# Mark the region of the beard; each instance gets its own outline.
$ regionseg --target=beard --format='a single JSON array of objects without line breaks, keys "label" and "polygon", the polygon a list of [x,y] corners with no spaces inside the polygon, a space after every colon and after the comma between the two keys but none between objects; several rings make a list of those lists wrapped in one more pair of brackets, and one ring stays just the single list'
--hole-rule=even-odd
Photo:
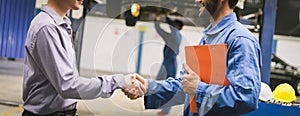
[{"label": "beard", "polygon": [[207,18],[209,16],[213,16],[215,13],[217,9],[218,5],[218,0],[211,0],[210,2],[206,3],[205,2],[203,6],[199,8],[199,14],[198,16],[203,18],[205,17]]},{"label": "beard", "polygon": [[219,5],[218,0],[210,0],[207,2],[202,4],[204,5],[200,7],[199,10],[199,16],[198,14],[199,19],[201,22],[201,24],[200,25],[204,27],[205,27],[212,23],[212,18],[213,18],[212,16],[216,13],[218,6]]},{"label": "beard", "polygon": [[209,15],[213,16],[217,9],[218,5],[218,0],[211,0],[213,1],[206,4],[206,10],[211,14]]}]

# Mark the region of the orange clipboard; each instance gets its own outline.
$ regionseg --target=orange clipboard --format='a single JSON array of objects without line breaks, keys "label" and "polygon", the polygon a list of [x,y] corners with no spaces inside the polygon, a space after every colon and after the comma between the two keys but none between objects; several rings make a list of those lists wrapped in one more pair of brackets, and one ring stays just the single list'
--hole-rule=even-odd
[{"label": "orange clipboard", "polygon": [[[207,45],[189,46],[185,46],[186,63],[201,79],[202,82],[209,84],[214,84],[223,85],[225,86],[230,85],[226,77],[226,62],[227,44],[205,44]],[[190,96],[190,111],[193,113],[197,113],[196,98],[195,96]]]}]

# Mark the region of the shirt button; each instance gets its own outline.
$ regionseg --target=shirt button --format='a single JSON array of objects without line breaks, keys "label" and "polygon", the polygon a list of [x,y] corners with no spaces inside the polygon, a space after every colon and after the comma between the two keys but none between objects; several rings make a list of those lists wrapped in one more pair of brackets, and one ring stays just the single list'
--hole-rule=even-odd
[{"label": "shirt button", "polygon": [[71,34],[71,29],[67,29],[68,34]]}]

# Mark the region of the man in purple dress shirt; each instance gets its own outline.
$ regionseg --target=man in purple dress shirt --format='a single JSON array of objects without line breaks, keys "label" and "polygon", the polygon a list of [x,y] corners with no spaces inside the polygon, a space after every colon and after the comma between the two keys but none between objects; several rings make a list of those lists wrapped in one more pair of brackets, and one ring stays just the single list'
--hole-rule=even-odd
[{"label": "man in purple dress shirt", "polygon": [[71,23],[69,19],[65,16],[69,9],[78,10],[83,1],[84,0],[48,0],[48,3],[42,7],[42,12],[37,15],[32,21],[27,36],[25,47],[24,71],[23,86],[23,97],[24,103],[23,107],[24,109],[23,116],[32,116],[41,115],[58,116],[56,115],[72,116],[76,115],[76,111],[77,99],[92,99],[100,97],[105,98],[110,97],[116,89],[121,89],[128,92],[133,93],[132,97],[142,96],[144,89],[138,81],[134,81],[130,75],[121,75],[123,74],[108,76],[102,76],[94,78],[85,78],[79,76],[76,64],[75,52],[73,47]]}]

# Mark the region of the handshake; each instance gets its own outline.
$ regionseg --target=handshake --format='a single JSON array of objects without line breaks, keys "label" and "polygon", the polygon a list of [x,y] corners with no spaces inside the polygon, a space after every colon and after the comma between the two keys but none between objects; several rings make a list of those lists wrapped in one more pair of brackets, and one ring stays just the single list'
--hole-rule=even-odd
[{"label": "handshake", "polygon": [[[136,99],[140,97],[141,97],[148,92],[148,80],[145,79],[141,76],[135,73],[136,74],[130,74],[128,78],[127,76],[125,79],[126,86],[121,90],[125,93],[125,95],[132,100]],[[200,77],[185,64],[184,67],[184,71],[185,71],[182,76],[182,80],[181,82],[183,89],[184,92],[188,94],[193,96],[196,94],[196,90],[198,85],[201,80]]]},{"label": "handshake", "polygon": [[122,89],[122,90],[126,96],[132,100],[134,100],[140,97],[141,97],[148,92],[148,80],[145,79],[141,76],[135,73],[134,74],[130,74],[125,80],[126,80],[125,88]]}]

